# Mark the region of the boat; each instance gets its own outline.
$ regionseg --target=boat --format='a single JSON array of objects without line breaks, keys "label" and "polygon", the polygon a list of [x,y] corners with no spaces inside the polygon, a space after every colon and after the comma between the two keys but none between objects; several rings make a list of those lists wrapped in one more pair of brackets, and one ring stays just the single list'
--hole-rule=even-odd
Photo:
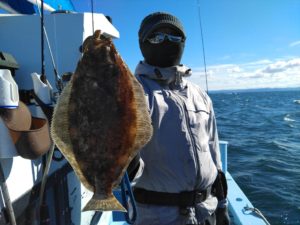
[{"label": "boat", "polygon": [[[78,59],[82,56],[79,49],[84,39],[93,33],[93,29],[98,29],[113,38],[119,38],[119,32],[109,21],[105,15],[100,13],[76,13],[71,3],[58,5],[57,1],[45,1],[48,10],[53,12],[45,15],[43,21],[45,29],[41,32],[46,36],[47,46],[44,53],[44,68],[48,83],[41,85],[39,74],[34,74],[39,72],[43,63],[41,56],[42,48],[40,42],[40,28],[41,16],[38,12],[40,6],[44,2],[36,1],[26,1],[26,11],[19,11],[7,2],[11,1],[3,1],[0,6],[10,13],[3,13],[0,17],[0,69],[8,69],[12,73],[22,100],[30,110],[31,116],[46,119],[46,115],[38,101],[32,95],[32,89],[36,92],[46,105],[50,106],[55,104],[55,99],[59,96],[60,88],[58,81],[65,81],[61,78],[75,70]],[[0,219],[0,224],[23,225],[27,224],[80,225],[124,225],[133,223],[135,214],[134,207],[128,209],[128,213],[116,212],[98,212],[92,211],[80,212],[92,195],[79,181],[68,163],[58,149],[54,148],[53,155],[46,154],[34,158],[22,157],[10,138],[9,131],[2,120],[0,120],[0,180],[1,184]],[[228,194],[229,208],[232,224],[241,225],[262,225],[269,224],[260,211],[254,207],[227,170],[227,154],[228,145],[227,141],[221,141],[220,145],[223,167],[228,183]],[[124,188],[120,187],[113,192],[124,206],[128,207],[128,200],[133,196],[124,196]],[[127,193],[130,188],[127,181]],[[51,165],[47,163],[47,159],[51,161]],[[89,25],[93,22],[93,28]],[[49,171],[45,169],[49,165]],[[41,213],[37,213],[39,208]]]}]

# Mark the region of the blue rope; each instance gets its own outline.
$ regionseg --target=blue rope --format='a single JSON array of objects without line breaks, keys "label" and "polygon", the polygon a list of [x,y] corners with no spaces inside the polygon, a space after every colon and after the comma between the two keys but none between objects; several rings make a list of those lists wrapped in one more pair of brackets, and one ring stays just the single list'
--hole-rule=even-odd
[{"label": "blue rope", "polygon": [[[125,209],[126,207],[127,212],[125,215],[126,222],[129,224],[134,224],[134,223],[136,220],[137,214],[137,210],[135,201],[132,190],[129,178],[127,172],[126,172],[123,177],[121,183],[121,189],[122,199]],[[132,218],[129,217],[128,207],[127,200],[127,196],[128,196],[132,205],[133,215],[132,213]]]}]

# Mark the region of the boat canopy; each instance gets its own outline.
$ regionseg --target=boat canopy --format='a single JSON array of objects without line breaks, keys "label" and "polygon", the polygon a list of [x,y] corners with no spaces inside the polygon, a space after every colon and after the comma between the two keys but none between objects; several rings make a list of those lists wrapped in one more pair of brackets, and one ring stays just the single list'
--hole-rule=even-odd
[{"label": "boat canopy", "polygon": [[[15,1],[7,0],[1,0],[0,4],[0,8],[10,13],[29,14],[34,14],[39,12],[38,8],[41,4],[41,0],[13,0]],[[57,10],[62,10],[75,11],[74,5],[73,4],[71,0],[44,0],[44,10],[51,12]]]}]

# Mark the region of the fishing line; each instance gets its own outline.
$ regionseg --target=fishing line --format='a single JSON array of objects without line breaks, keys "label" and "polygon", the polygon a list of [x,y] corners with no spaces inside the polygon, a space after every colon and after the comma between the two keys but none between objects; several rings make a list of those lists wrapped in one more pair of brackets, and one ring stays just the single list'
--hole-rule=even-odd
[{"label": "fishing line", "polygon": [[197,0],[198,12],[199,22],[201,34],[202,47],[203,59],[205,73],[206,85],[206,91],[208,94],[208,88],[207,73],[206,59],[205,54],[204,40],[203,33],[201,18],[200,2],[200,0]]},{"label": "fishing line", "polygon": [[41,81],[45,84],[47,84],[47,80],[45,74],[45,67],[44,50],[44,34],[43,30],[44,26],[44,0],[41,0],[41,10],[42,8],[41,13],[41,78],[40,76]]},{"label": "fishing line", "polygon": [[94,2],[95,1],[91,0],[91,5],[92,19],[92,31],[94,34]]}]

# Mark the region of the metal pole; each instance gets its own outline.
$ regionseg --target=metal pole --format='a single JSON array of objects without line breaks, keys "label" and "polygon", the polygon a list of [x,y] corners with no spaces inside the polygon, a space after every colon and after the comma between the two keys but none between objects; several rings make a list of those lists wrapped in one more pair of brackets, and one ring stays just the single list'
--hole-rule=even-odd
[{"label": "metal pole", "polygon": [[9,219],[11,225],[17,225],[13,208],[11,200],[9,194],[7,185],[5,179],[3,169],[1,163],[0,164],[0,179],[1,187],[6,208],[8,213]]}]

